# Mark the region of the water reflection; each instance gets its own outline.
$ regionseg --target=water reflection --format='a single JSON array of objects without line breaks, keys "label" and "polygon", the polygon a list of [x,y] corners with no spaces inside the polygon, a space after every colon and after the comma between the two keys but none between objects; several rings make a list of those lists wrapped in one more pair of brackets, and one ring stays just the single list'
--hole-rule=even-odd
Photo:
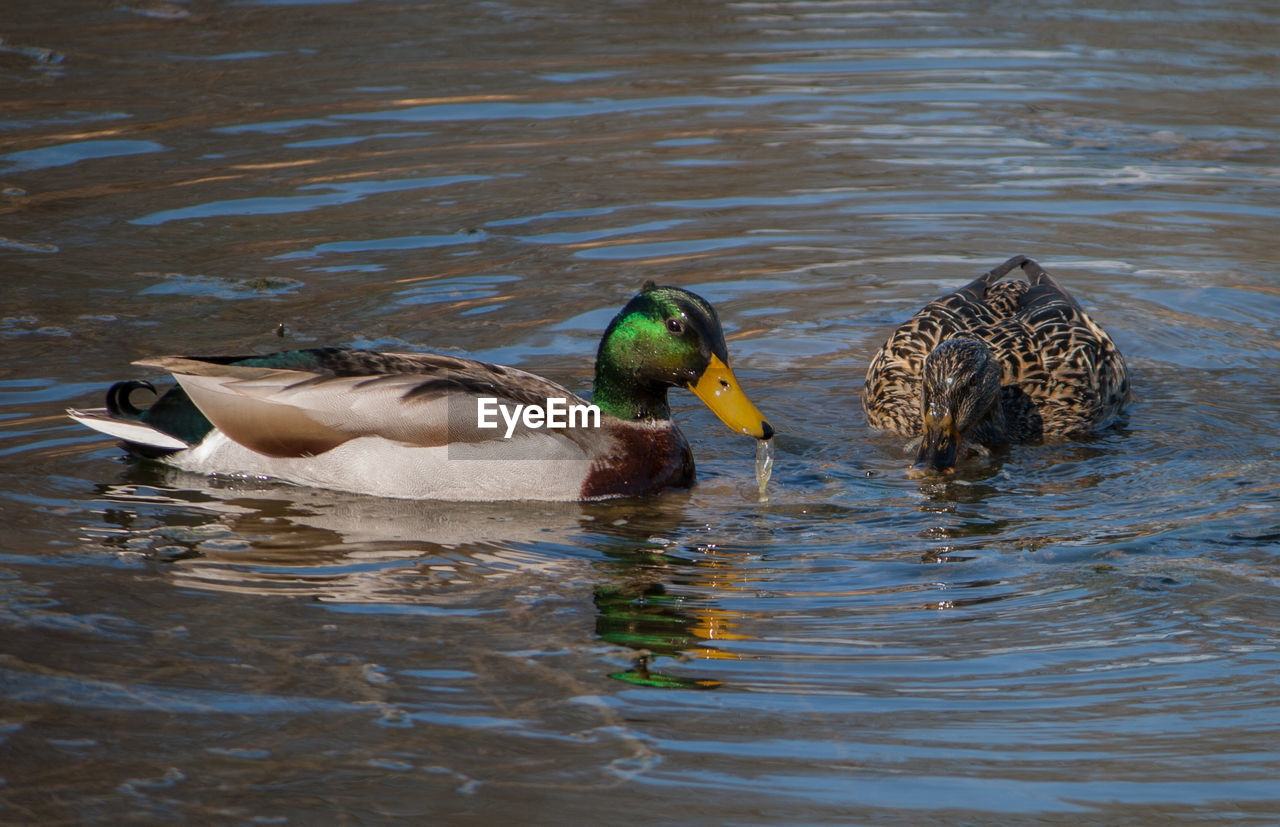
[{"label": "water reflection", "polygon": [[[114,551],[169,563],[170,575],[182,585],[214,590],[311,598],[339,602],[432,603],[465,587],[527,573],[549,578],[570,575],[583,561],[560,551],[593,519],[578,504],[481,504],[462,506],[340,495],[315,489],[228,481],[215,488],[164,488],[153,485],[121,484],[100,487],[102,525],[85,527],[87,537]],[[157,469],[170,479],[175,472]]]},{"label": "water reflection", "polygon": [[721,600],[746,588],[746,573],[740,567],[745,555],[704,546],[695,550],[696,562],[681,564],[662,553],[614,552],[602,570],[609,575],[610,584],[594,589],[594,603],[599,614],[595,632],[603,641],[632,648],[635,652],[632,668],[609,674],[612,679],[655,688],[716,688],[724,685],[723,680],[683,676],[654,669],[654,659],[669,658],[683,663],[695,659],[738,659],[742,655],[724,643],[754,639],[741,631],[742,613],[718,607]]},{"label": "water reflection", "polygon": [[[599,639],[637,651],[631,668],[610,677],[633,683],[662,688],[718,688],[724,681],[669,674],[651,666],[652,661],[738,658],[723,642],[751,640],[737,631],[739,614],[716,607],[720,599],[748,588],[737,567],[744,555],[700,546],[679,559],[667,555],[668,535],[677,533],[683,514],[669,502],[585,504],[566,503],[436,504],[382,499],[248,481],[206,480],[203,487],[192,487],[192,476],[148,465],[137,472],[151,481],[100,486],[97,498],[102,523],[84,527],[85,538],[125,558],[143,558],[162,564],[175,585],[216,592],[313,599],[327,603],[391,605],[465,612],[469,593],[515,578],[531,584],[606,579],[593,590]],[[612,549],[602,563],[578,551],[585,531]],[[637,548],[635,536],[650,538]]]},{"label": "water reflection", "polygon": [[[970,609],[1023,596],[1019,586],[979,572],[934,574],[909,563],[911,557],[928,564],[980,563],[1017,523],[984,516],[981,497],[955,495],[975,484],[952,481],[925,495],[916,507],[931,520],[913,553],[891,541],[872,552],[877,536],[899,537],[901,518],[889,512],[882,526],[867,518],[861,547],[852,547],[821,527],[857,518],[859,511],[836,503],[771,501],[738,521],[697,529],[693,495],[593,504],[558,503],[442,504],[380,499],[255,481],[205,479],[149,464],[131,467],[128,481],[98,488],[95,522],[82,528],[85,539],[125,559],[149,560],[177,586],[218,593],[309,599],[342,607],[425,614],[491,615],[502,626],[506,612],[490,600],[504,592],[536,599],[550,588],[594,606],[596,639],[630,654],[612,654],[606,674],[616,681],[656,689],[759,687],[773,683],[762,665],[828,646],[802,638],[761,639],[753,630],[792,619],[802,629],[814,616],[862,616],[877,623],[909,612]],[[786,557],[771,551],[785,537]]]},{"label": "water reflection", "polygon": [[[469,592],[515,578],[532,584],[606,579],[594,589],[597,636],[604,642],[636,650],[631,668],[609,676],[627,682],[662,688],[714,688],[724,681],[668,674],[650,666],[657,659],[727,659],[740,657],[722,644],[752,639],[738,631],[740,614],[717,607],[718,600],[749,588],[739,567],[745,555],[702,545],[677,560],[666,553],[685,515],[673,499],[595,504],[559,503],[442,504],[383,499],[252,481],[209,479],[193,488],[194,476],[146,464],[132,471],[145,481],[99,486],[97,501],[101,523],[84,527],[85,538],[125,558],[144,558],[160,564],[176,585],[216,592],[313,599],[327,603],[393,605],[466,612]],[[604,563],[578,551],[585,532],[609,549]],[[637,548],[635,536],[649,537]]]}]

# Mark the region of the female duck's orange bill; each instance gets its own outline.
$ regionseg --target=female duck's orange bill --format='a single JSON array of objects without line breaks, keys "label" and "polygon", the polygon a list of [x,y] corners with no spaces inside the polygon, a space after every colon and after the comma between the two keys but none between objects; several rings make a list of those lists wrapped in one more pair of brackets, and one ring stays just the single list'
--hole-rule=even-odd
[{"label": "female duck's orange bill", "polygon": [[927,411],[924,417],[924,432],[913,469],[919,472],[935,471],[945,473],[953,472],[958,458],[960,435],[953,418],[948,412],[937,416],[934,411]]}]

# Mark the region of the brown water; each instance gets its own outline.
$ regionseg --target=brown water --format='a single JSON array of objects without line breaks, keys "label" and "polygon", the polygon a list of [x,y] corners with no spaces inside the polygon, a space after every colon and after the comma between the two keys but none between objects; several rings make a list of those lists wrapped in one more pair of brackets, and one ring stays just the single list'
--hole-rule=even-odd
[{"label": "brown water", "polygon": [[[475,3],[70,1],[8,5],[0,21],[0,519],[0,822],[148,822],[377,823],[401,815],[426,823],[770,823],[1280,818],[1280,500],[1279,379],[1280,10],[1261,2],[1032,3],[810,2]],[[672,399],[700,463],[697,488],[644,501],[582,506],[419,504],[188,476],[122,460],[117,447],[64,419],[63,407],[98,405],[109,382],[138,375],[130,360],[167,353],[241,353],[326,343],[457,352],[526,367],[586,391],[597,337],[614,310],[648,277],[696,289],[718,304],[742,382],[781,433],[768,503],[756,500],[751,443],[728,432],[687,393]],[[857,402],[866,360],[890,329],[930,298],[1018,252],[1040,259],[1111,332],[1128,358],[1139,398],[1127,424],[1080,444],[1011,449],[945,483],[908,480],[898,445],[867,432]]]}]

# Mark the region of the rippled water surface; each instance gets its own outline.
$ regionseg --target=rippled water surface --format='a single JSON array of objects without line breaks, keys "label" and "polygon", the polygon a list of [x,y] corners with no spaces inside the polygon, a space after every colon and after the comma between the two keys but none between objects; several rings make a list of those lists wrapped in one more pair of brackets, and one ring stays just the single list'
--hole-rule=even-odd
[{"label": "rippled water surface", "polygon": [[[1280,439],[1280,235],[1280,14],[1272,3],[878,2],[383,2],[70,0],[9,8],[0,21],[0,519],[0,822],[375,823],[402,815],[426,823],[775,823],[1280,818]],[[781,433],[768,502],[756,501],[752,447],[683,391],[672,397],[700,464],[698,486],[652,499],[588,505],[437,505],[195,477],[123,460],[114,444],[67,421],[64,407],[98,405],[109,382],[141,374],[129,361],[169,353],[247,353],[328,343],[463,353],[531,369],[585,392],[600,330],[647,278],[692,288],[717,303],[741,381]],[[1041,260],[1110,331],[1129,360],[1138,399],[1127,423],[1079,444],[1014,447],[943,482],[908,479],[900,444],[868,432],[857,403],[866,362],[889,329],[929,299],[1019,252]]]}]

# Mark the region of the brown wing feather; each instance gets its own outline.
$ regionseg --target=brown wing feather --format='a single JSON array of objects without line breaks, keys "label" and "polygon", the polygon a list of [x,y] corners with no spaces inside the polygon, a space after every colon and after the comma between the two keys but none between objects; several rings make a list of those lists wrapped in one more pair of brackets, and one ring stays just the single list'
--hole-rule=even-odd
[{"label": "brown wing feather", "polygon": [[[478,428],[476,402],[479,397],[494,397],[500,404],[545,405],[550,397],[563,398],[570,404],[586,403],[558,384],[518,369],[438,354],[390,354],[334,349],[323,352],[315,371],[236,364],[190,357],[164,357],[140,362],[174,373],[203,414],[228,437],[258,452],[275,457],[318,455],[356,437],[377,436],[416,447],[493,440],[496,431]],[[575,443],[599,438],[580,429],[566,429],[555,432]],[[520,423],[511,436],[524,436],[528,430]]]}]

